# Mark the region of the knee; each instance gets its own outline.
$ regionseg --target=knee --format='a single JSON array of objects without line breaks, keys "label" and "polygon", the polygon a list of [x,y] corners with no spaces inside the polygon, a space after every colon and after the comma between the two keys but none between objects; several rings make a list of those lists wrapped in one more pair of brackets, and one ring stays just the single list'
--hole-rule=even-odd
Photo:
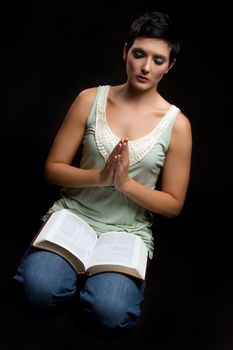
[{"label": "knee", "polygon": [[107,329],[105,330],[120,332],[133,327],[136,323],[137,319],[136,315],[128,310],[128,306],[121,300],[116,303],[107,305],[107,303],[101,303],[95,304],[93,311],[96,320],[102,329]]},{"label": "knee", "polygon": [[31,306],[43,309],[52,309],[56,307],[57,306],[57,302],[59,298],[59,291],[56,287],[56,285],[54,285],[44,277],[42,276],[35,276],[37,277],[27,275],[25,278],[23,286],[23,293],[26,300]]},{"label": "knee", "polygon": [[28,271],[24,275],[23,289],[23,293],[26,300],[29,304],[35,307],[42,309],[53,309],[66,303],[72,301],[75,295],[76,291],[76,285],[73,280],[74,279],[69,280],[68,276],[64,279],[58,276],[53,276],[42,273],[35,273]]},{"label": "knee", "polygon": [[27,256],[23,264],[21,281],[23,290],[23,294],[27,302],[33,306],[41,308],[51,309],[56,307],[64,302],[70,301],[74,297],[76,290],[76,275],[74,271],[68,263],[58,255],[42,251],[37,251]]},{"label": "knee", "polygon": [[123,300],[116,300],[109,299],[111,300],[104,299],[92,301],[92,303],[88,302],[84,300],[85,298],[81,299],[84,303],[84,311],[85,311],[89,321],[96,327],[104,331],[115,332],[119,333],[132,328],[136,325],[138,314],[133,311],[135,310],[130,310],[130,306]]}]

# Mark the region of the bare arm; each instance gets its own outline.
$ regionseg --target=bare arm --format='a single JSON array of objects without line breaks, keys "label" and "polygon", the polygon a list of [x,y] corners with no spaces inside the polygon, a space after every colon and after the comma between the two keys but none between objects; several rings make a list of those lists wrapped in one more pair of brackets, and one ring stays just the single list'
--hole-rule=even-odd
[{"label": "bare arm", "polygon": [[46,161],[44,172],[45,179],[49,182],[59,186],[75,188],[82,187],[107,186],[113,185],[114,171],[115,158],[121,150],[121,142],[116,146],[110,155],[103,169],[81,169],[72,165],[72,162],[81,145],[86,129],[86,122],[94,99],[96,94],[96,87],[82,91],[77,97],[69,109],[61,126],[54,140]]},{"label": "bare arm", "polygon": [[79,94],[69,109],[61,126],[54,140],[45,164],[44,175],[46,180],[51,183],[61,186],[74,187],[95,186],[97,179],[98,170],[84,170],[71,165],[74,157],[78,151],[81,145],[85,131],[87,118],[96,93],[96,88],[85,90]]},{"label": "bare arm", "polygon": [[127,143],[123,148],[121,155],[117,162],[115,180],[115,185],[118,189],[120,191],[145,208],[155,213],[169,217],[175,217],[181,212],[184,202],[189,182],[191,161],[192,143],[191,127],[187,118],[182,114],[180,114],[175,123],[172,134],[169,149],[166,156],[162,176],[162,184],[161,191],[159,190],[150,189],[137,182],[128,176],[128,148]]}]

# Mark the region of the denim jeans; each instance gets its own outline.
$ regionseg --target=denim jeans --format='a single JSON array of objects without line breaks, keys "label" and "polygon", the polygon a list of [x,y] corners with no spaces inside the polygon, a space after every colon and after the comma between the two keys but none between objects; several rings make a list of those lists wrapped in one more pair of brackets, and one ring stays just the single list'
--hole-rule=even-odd
[{"label": "denim jeans", "polygon": [[86,314],[89,320],[94,324],[101,329],[112,331],[119,331],[129,329],[135,325],[140,314],[143,301],[146,282],[134,279],[123,274],[113,272],[101,273],[87,277],[86,276],[83,283],[82,277],[76,274],[74,270],[68,262],[58,255],[50,252],[37,249],[33,247],[29,247],[25,253],[13,279],[22,287],[23,296],[29,304],[40,309],[54,309],[67,302],[78,299],[79,309]]}]

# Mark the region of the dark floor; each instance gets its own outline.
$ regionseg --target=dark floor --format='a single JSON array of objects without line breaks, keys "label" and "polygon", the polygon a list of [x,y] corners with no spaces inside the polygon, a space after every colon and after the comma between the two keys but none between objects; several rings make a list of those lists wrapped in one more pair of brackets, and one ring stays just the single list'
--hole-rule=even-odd
[{"label": "dark floor", "polygon": [[89,334],[87,330],[78,324],[76,318],[69,311],[55,316],[37,315],[17,304],[12,296],[10,285],[11,278],[19,261],[26,244],[19,239],[13,241],[9,238],[2,239],[0,260],[1,266],[0,284],[1,306],[0,350],[17,349],[33,350],[40,349],[61,349],[68,350],[83,345],[89,347],[105,349],[114,349],[134,347],[138,345],[149,345],[158,350],[233,350],[233,319],[232,284],[228,277],[230,272],[231,250],[228,244],[220,245],[212,243],[207,249],[207,242],[202,241],[200,246],[200,237],[193,228],[188,235],[181,231],[175,235],[170,233],[170,224],[161,228],[157,243],[156,255],[150,267],[148,285],[146,297],[138,327],[135,331],[118,339],[105,339]]}]

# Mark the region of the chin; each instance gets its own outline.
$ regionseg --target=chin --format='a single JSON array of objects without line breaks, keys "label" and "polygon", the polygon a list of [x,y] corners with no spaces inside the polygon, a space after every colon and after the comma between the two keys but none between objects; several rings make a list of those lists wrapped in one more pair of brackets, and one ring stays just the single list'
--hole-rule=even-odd
[{"label": "chin", "polygon": [[148,82],[137,82],[139,81],[135,82],[132,85],[134,88],[140,91],[146,91],[151,89],[154,88],[154,85],[150,85],[152,84]]}]

